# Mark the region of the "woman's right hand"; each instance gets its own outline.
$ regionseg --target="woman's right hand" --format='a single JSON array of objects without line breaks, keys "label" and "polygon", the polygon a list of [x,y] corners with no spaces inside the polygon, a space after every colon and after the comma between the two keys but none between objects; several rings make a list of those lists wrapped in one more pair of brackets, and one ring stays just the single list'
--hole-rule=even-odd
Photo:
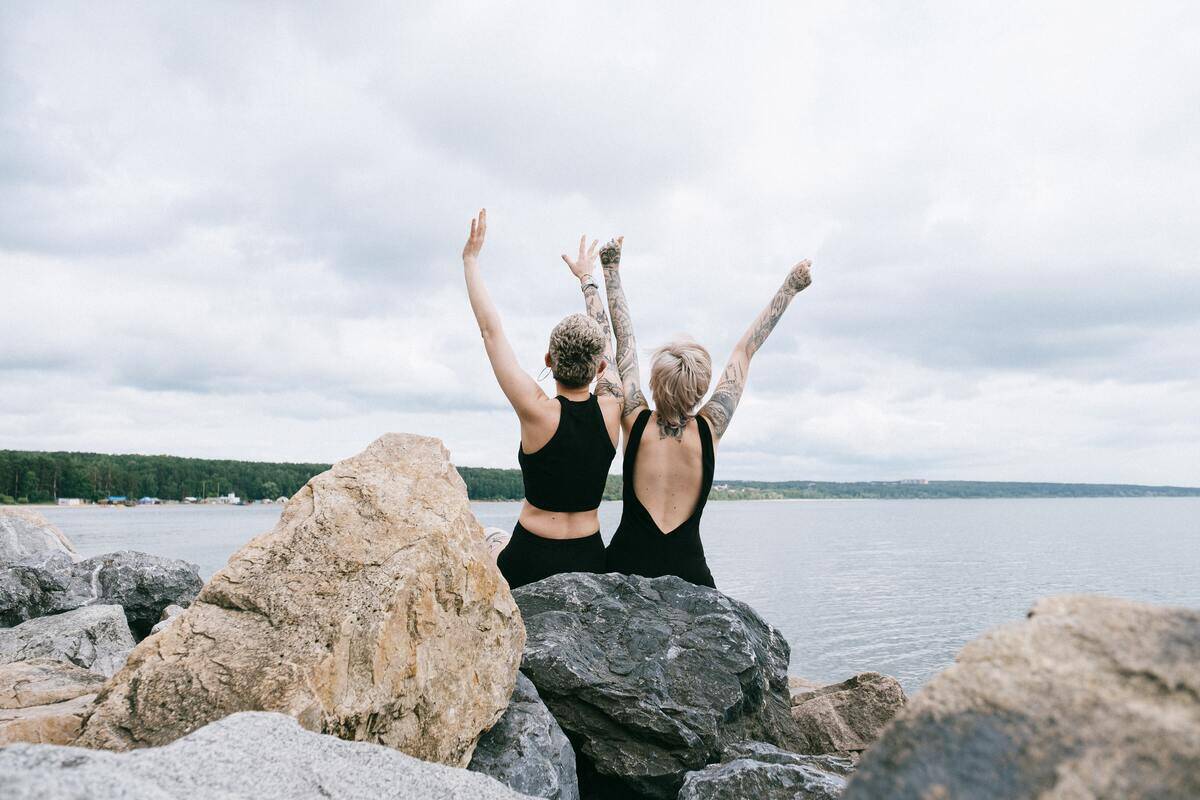
[{"label": "woman's right hand", "polygon": [[477,259],[485,240],[487,222],[486,217],[486,209],[481,209],[476,219],[472,219],[469,237],[464,247],[462,255],[464,263],[473,262]]}]

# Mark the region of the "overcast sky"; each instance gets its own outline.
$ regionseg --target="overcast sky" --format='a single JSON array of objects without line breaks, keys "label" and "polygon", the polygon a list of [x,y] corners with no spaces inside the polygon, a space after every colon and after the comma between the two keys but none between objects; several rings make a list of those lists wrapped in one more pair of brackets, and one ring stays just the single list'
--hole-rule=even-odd
[{"label": "overcast sky", "polygon": [[474,210],[490,209],[483,268],[521,361],[536,375],[552,324],[583,302],[560,257],[580,236],[626,235],[625,285],[642,349],[687,331],[712,350],[715,369],[797,259],[812,258],[814,275],[754,362],[746,395],[718,455],[718,478],[833,479],[933,478],[1200,484],[1200,9],[1193,3],[820,4],[684,3],[611,12],[594,3],[478,4],[331,5],[4,3],[0,19],[0,447],[312,461],[346,458],[387,430],[440,436],[461,465],[516,466],[518,424],[491,375],[463,287],[460,252]]}]

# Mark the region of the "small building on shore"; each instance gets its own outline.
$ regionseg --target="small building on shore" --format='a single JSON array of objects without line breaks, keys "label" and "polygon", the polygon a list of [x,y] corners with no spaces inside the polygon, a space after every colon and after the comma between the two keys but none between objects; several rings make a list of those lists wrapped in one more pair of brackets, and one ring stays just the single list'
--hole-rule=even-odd
[{"label": "small building on shore", "polygon": [[57,498],[57,506],[81,506],[85,504],[82,498]]}]

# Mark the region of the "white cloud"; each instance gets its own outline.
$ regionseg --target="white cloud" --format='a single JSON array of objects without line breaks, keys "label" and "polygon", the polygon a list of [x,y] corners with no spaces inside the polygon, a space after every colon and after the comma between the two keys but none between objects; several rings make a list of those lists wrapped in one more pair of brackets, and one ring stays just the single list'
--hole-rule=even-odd
[{"label": "white cloud", "polygon": [[267,459],[330,460],[352,453],[384,429],[411,429],[444,437],[460,463],[513,466],[517,427],[490,375],[462,289],[457,256],[470,212],[488,204],[493,222],[483,265],[521,360],[536,373],[548,328],[580,301],[558,257],[580,234],[627,235],[626,285],[643,349],[683,330],[699,336],[720,362],[795,259],[813,257],[815,277],[756,361],[747,396],[720,454],[718,474],[728,478],[891,478],[904,476],[1199,483],[1200,289],[1200,91],[1200,14],[1188,3],[1157,3],[1137,15],[1093,4],[758,5],[685,4],[618,10],[559,3],[511,8],[485,3],[339,9],[205,4],[191,9],[42,4],[0,10],[0,375],[0,446],[158,452]]}]

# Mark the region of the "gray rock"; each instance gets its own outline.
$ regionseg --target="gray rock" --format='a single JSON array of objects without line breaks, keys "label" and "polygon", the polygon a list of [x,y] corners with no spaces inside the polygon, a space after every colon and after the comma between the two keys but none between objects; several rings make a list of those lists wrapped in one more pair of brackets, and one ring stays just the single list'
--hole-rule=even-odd
[{"label": "gray rock", "polygon": [[60,553],[74,560],[78,557],[73,545],[59,529],[50,523],[41,515],[31,510],[15,508],[0,508],[0,564],[15,562],[34,556],[51,553]]},{"label": "gray rock", "polygon": [[687,773],[715,761],[724,745],[746,739],[760,740],[794,750],[800,739],[790,714],[786,671],[790,649],[781,635],[747,606],[714,590],[671,577],[653,579],[622,575],[560,574],[513,591],[525,620],[527,638],[522,668],[577,748],[582,795],[675,797]]},{"label": "gray rock", "polygon": [[121,551],[74,562],[60,552],[33,556],[0,567],[0,626],[9,626],[44,615],[60,613],[91,604],[117,604],[123,606],[130,628],[139,640],[147,635],[169,604],[185,605],[195,598],[203,583],[196,566],[184,561],[130,551]]},{"label": "gray rock", "polygon": [[277,713],[242,712],[210,724],[168,745],[119,753],[61,746],[16,744],[0,749],[0,780],[6,800],[125,800],[132,797],[153,800],[294,800],[385,798],[396,800],[514,800],[524,797],[483,774],[421,761],[384,746],[344,740],[303,730],[293,718]]},{"label": "gray rock", "polygon": [[151,630],[151,634],[159,632],[167,626],[184,611],[184,607],[173,604],[166,607],[161,614],[160,619]]},{"label": "gray rock", "polygon": [[804,740],[801,751],[805,753],[833,753],[862,751],[878,738],[884,728],[906,703],[906,696],[899,682],[895,678],[867,671],[840,683],[799,691],[794,681],[792,685],[792,716],[796,721]]},{"label": "gray rock", "polygon": [[1026,620],[997,628],[965,646],[952,666],[938,675],[917,694],[865,754],[845,793],[847,800],[870,798],[968,798],[983,800],[995,798],[1080,797],[1169,800],[1200,797],[1200,610],[1167,608],[1111,598],[1075,595],[1040,600]]},{"label": "gray rock", "polygon": [[824,800],[834,800],[840,796],[846,785],[845,774],[852,770],[850,759],[826,755],[803,755],[784,751],[761,742],[744,742],[725,748],[722,754],[726,762],[688,773],[678,795],[678,800]]},{"label": "gray rock", "polygon": [[518,672],[515,688],[508,707],[498,723],[480,737],[468,769],[488,775],[516,790],[535,797],[557,800],[578,800],[579,794],[575,755],[570,742],[543,702],[531,680]]},{"label": "gray rock", "polygon": [[135,644],[121,607],[113,605],[96,605],[77,609],[64,613],[30,620],[8,629],[0,629],[0,664],[42,658],[66,661],[107,677],[113,675],[122,665]]}]

